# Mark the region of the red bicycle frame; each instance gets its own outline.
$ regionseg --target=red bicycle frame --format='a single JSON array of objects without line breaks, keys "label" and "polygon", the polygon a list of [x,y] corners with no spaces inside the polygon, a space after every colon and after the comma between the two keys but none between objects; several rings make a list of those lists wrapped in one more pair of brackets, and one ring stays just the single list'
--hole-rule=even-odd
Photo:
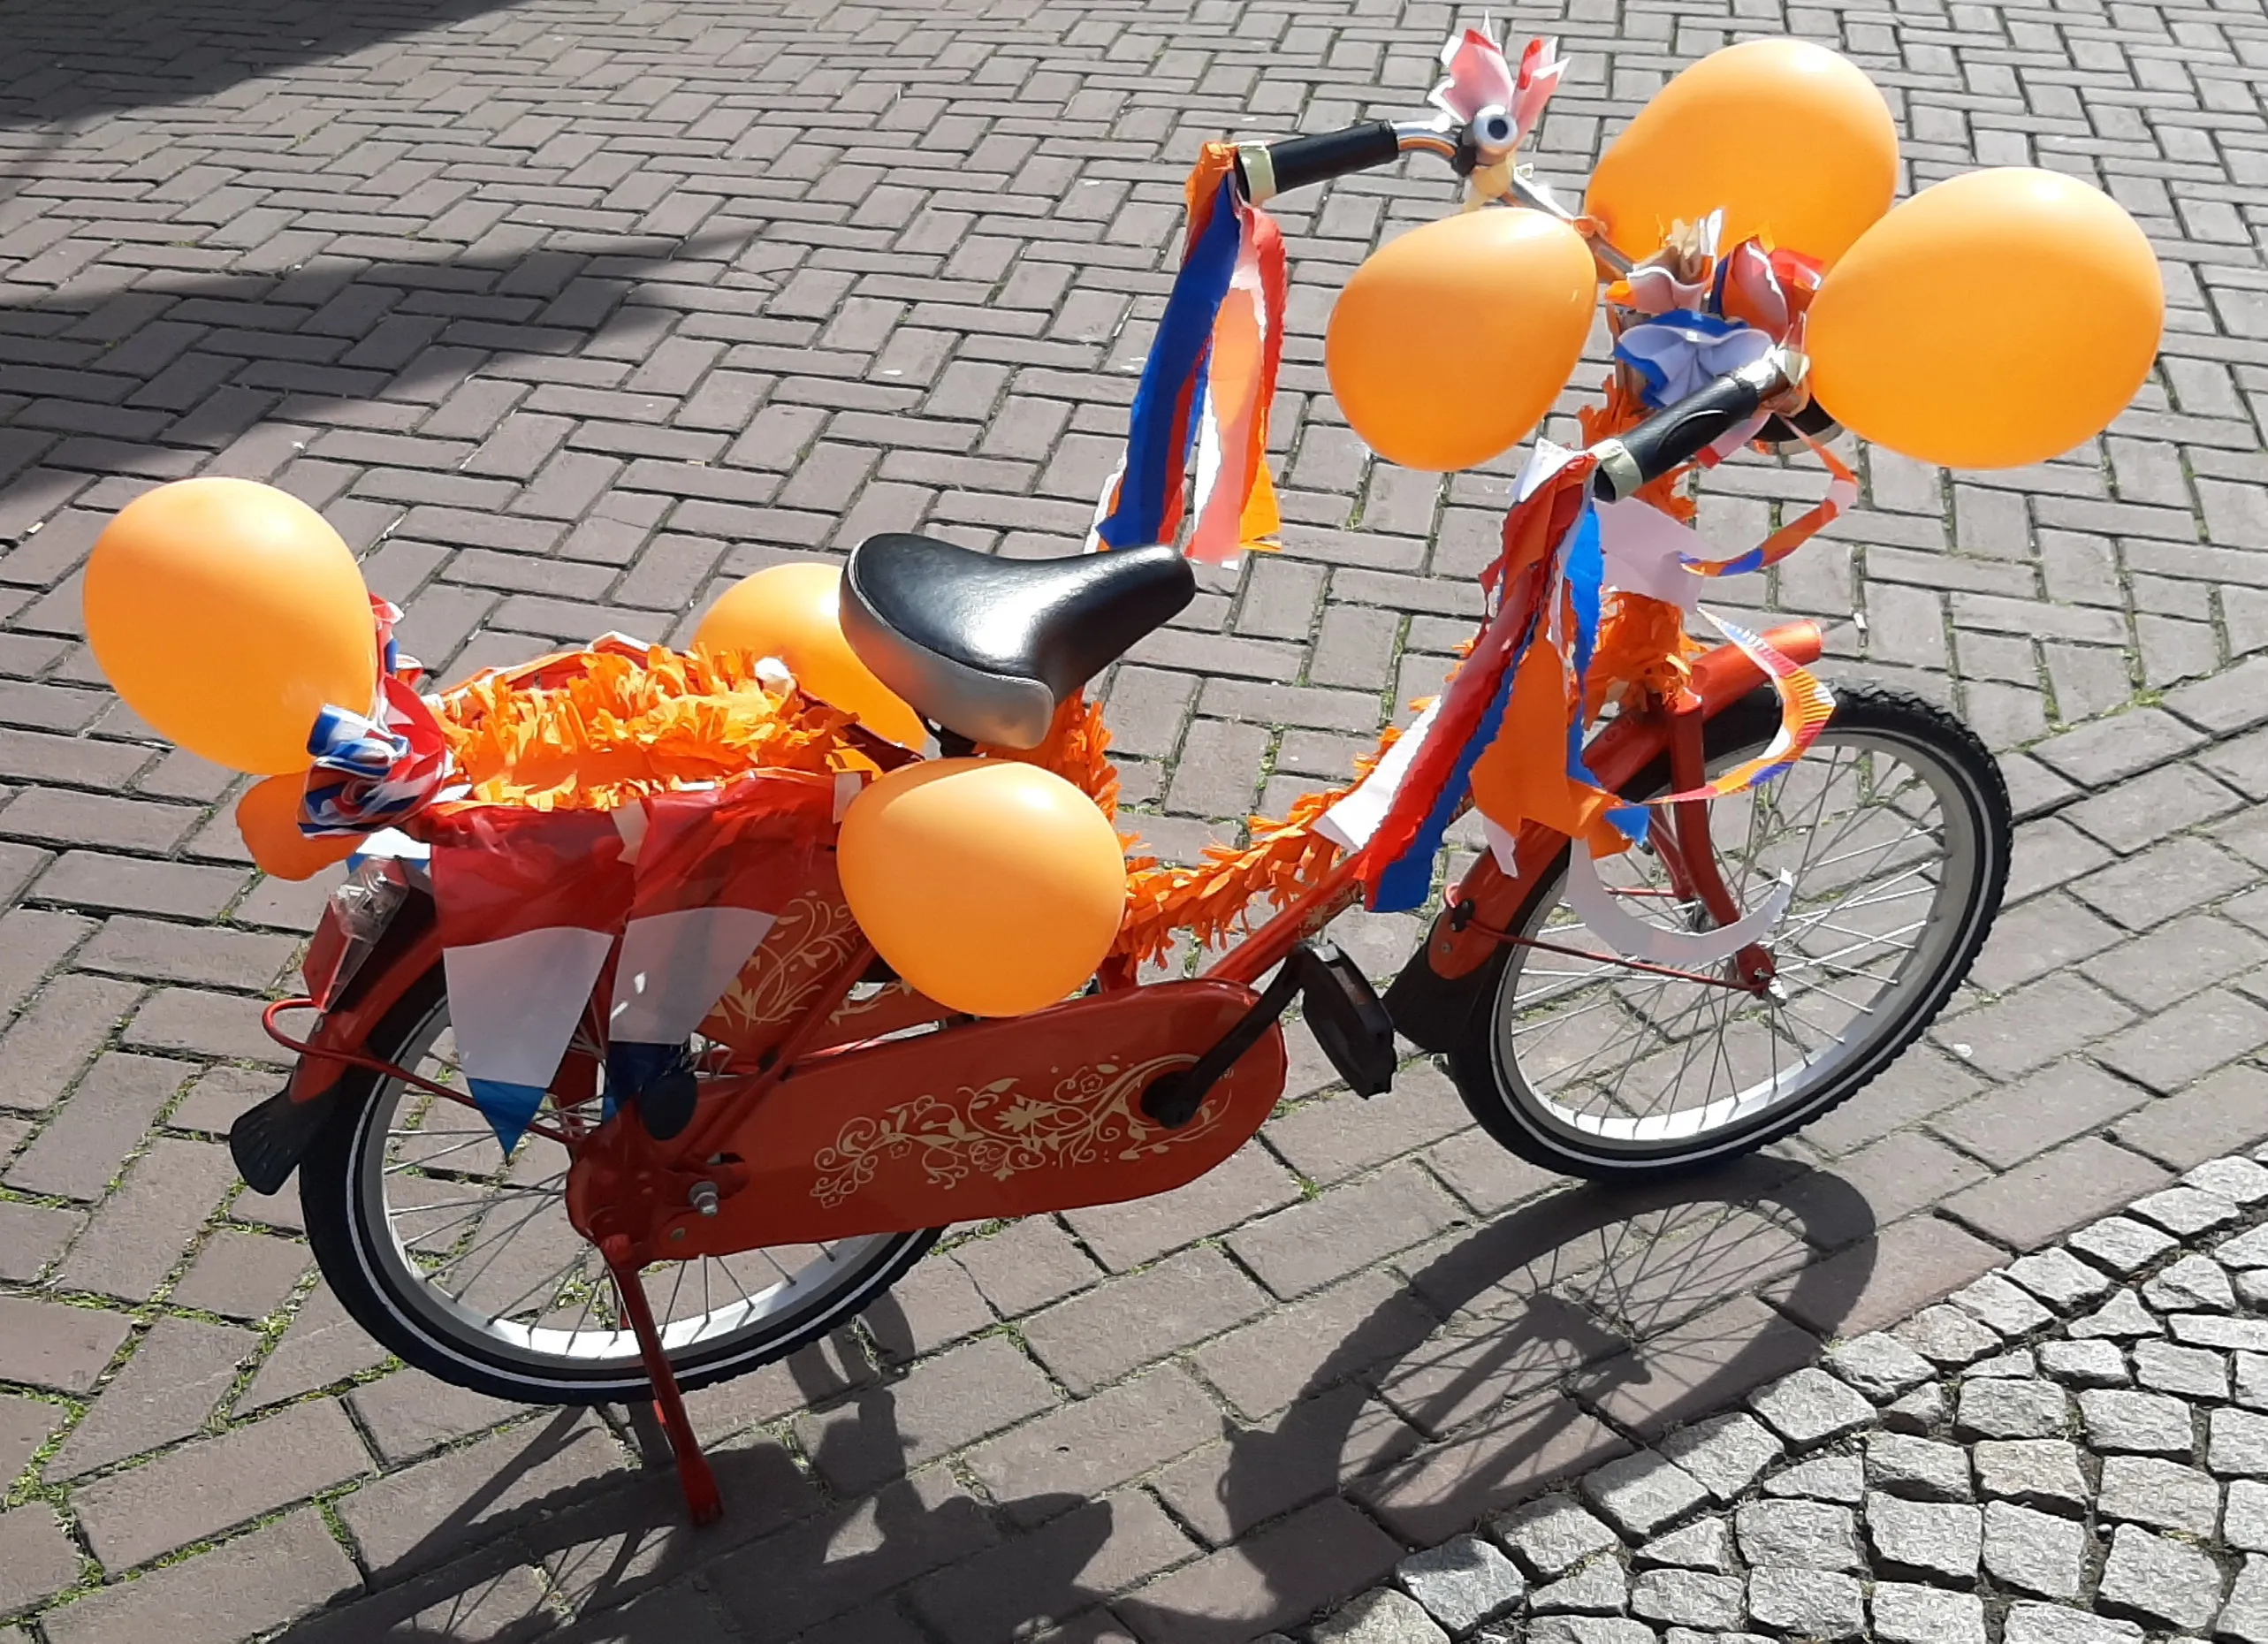
[{"label": "red bicycle frame", "polygon": [[[1195,1062],[1253,1010],[1260,979],[1363,894],[1370,863],[1354,851],[1194,979],[1138,984],[1127,965],[1108,968],[1098,992],[1024,1017],[982,1022],[961,1018],[898,984],[864,1000],[853,997],[875,957],[864,940],[850,940],[778,1034],[706,1081],[694,1123],[664,1140],[624,1114],[574,1138],[566,1203],[572,1223],[600,1250],[634,1327],[694,1519],[706,1523],[722,1511],[715,1483],[695,1439],[637,1273],[654,1261],[1020,1215],[1153,1196],[1197,1179],[1241,1148],[1273,1110],[1287,1070],[1282,1028],[1274,1022],[1212,1087],[1189,1122],[1168,1128],[1147,1115],[1140,1101],[1150,1085]],[[318,1019],[287,1088],[295,1104],[330,1097],[351,1067],[410,1077],[365,1049],[443,955],[438,926],[430,917],[395,930]],[[1678,699],[1628,706],[1591,742],[1586,758],[1603,786],[1618,789],[1665,755],[1680,788],[1701,771],[1705,721],[1766,682],[1741,651],[1724,646],[1700,657]],[[1524,891],[1567,845],[1564,835],[1531,825],[1518,837],[1516,877],[1484,854],[1454,889],[1422,952],[1442,979],[1471,973],[1503,940]],[[1682,802],[1663,854],[1679,893],[1699,896],[1722,923],[1739,917],[1716,872],[1704,802]],[[563,1108],[586,1111],[595,1072],[586,1052],[568,1055],[553,1085]],[[1807,621],[1773,629],[1769,643],[1800,663],[1817,658],[1821,635]],[[1754,986],[1761,954],[1741,955],[1741,983]]]}]

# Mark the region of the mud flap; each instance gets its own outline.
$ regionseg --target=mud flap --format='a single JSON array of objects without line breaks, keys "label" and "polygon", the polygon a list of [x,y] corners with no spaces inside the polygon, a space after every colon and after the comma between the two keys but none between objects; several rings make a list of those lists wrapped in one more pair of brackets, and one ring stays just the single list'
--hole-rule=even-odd
[{"label": "mud flap", "polygon": [[1484,1005],[1496,985],[1499,969],[1488,963],[1457,977],[1443,977],[1435,970],[1428,959],[1429,942],[1414,953],[1382,997],[1384,1005],[1397,1031],[1427,1052],[1445,1054],[1463,1037],[1474,1012]]},{"label": "mud flap", "polygon": [[288,1087],[241,1114],[230,1129],[228,1139],[232,1157],[243,1181],[255,1192],[270,1195],[280,1191],[329,1117],[335,1098],[335,1087],[308,1100],[295,1101]]}]

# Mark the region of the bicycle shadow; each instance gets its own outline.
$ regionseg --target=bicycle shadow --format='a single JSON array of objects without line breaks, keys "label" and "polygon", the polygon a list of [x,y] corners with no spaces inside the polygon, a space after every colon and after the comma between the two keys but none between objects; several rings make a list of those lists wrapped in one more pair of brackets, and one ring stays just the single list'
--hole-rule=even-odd
[{"label": "bicycle shadow", "polygon": [[[1569,1185],[1395,1263],[1404,1282],[1324,1349],[1281,1410],[1222,1419],[1222,1436],[1153,1480],[1179,1519],[1235,1565],[1229,1615],[1172,1574],[1114,1598],[1112,1538],[1141,1533],[1157,1512],[1146,1496],[1042,1494],[987,1504],[936,1465],[843,1504],[819,1503],[787,1449],[760,1435],[712,1451],[729,1508],[723,1525],[696,1531],[685,1523],[674,1475],[661,1464],[624,1486],[620,1475],[521,1504],[507,1525],[483,1524],[490,1507],[554,1449],[535,1446],[373,1579],[408,1579],[287,1630],[278,1644],[449,1644],[547,1634],[579,1644],[663,1644],[730,1627],[752,1639],[785,1640],[820,1628],[831,1644],[890,1644],[916,1637],[900,1607],[952,1640],[1130,1634],[1150,1644],[1235,1644],[1328,1608],[1384,1576],[1388,1545],[1430,1546],[1674,1426],[1730,1407],[1752,1388],[1808,1361],[1861,1295],[1871,1270],[1871,1216],[1858,1190],[1831,1174],[1762,1158],[1694,1181],[1635,1191]],[[822,1477],[882,1446],[911,1449],[890,1382],[849,1389],[811,1351],[789,1362],[799,1391],[836,1417],[818,1426],[810,1461]],[[1359,1504],[1376,1556],[1319,1564],[1313,1526]],[[567,1414],[547,1428],[562,1445],[576,1422]],[[553,1635],[559,1604],[581,1617]],[[464,1556],[467,1538],[483,1533],[493,1543]]]}]

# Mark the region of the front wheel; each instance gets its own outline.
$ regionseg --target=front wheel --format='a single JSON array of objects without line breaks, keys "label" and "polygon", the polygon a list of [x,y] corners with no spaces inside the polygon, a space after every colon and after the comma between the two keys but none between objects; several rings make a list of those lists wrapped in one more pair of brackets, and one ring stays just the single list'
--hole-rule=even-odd
[{"label": "front wheel", "polygon": [[[1506,942],[1492,958],[1481,1000],[1446,1060],[1474,1119],[1511,1151],[1556,1171],[1600,1179],[1657,1176],[1724,1160],[1792,1132],[1857,1093],[1926,1028],[1969,969],[1998,912],[2008,868],[2013,824],[2004,780],[1987,750],[1961,721],[1909,693],[1862,684],[1839,689],[1835,712],[1809,753],[1783,776],[1713,805],[1712,830],[1725,884],[1744,910],[1759,906],[1785,871],[1795,888],[1784,918],[1763,941],[1777,974],[1765,993],[1620,965],[1565,906],[1566,853],[1532,887],[1511,924],[1511,934],[1552,948]],[[1668,930],[1706,928],[1699,904],[1679,899],[1658,856],[1640,847],[1596,865],[1621,909]],[[1712,773],[1762,751],[1778,724],[1777,706],[1767,690],[1732,705],[1707,726],[1706,748]],[[1665,763],[1633,788],[1633,798],[1667,791]]]},{"label": "front wheel", "polygon": [[[381,1074],[355,1072],[341,1090],[338,1108],[300,1165],[301,1194],[310,1241],[325,1278],[348,1312],[380,1343],[407,1363],[460,1386],[522,1403],[584,1404],[651,1397],[651,1387],[603,1260],[568,1222],[564,1195],[569,1157],[561,1143],[530,1134],[507,1160],[482,1114]],[[642,1276],[674,1374],[687,1390],[727,1379],[777,1359],[854,1317],[906,1271],[939,1237],[934,1229],[650,1266]],[[442,970],[437,967],[411,988],[364,1047],[370,1055],[460,1090]],[[582,1121],[546,1107],[544,1120],[571,1130]]]}]

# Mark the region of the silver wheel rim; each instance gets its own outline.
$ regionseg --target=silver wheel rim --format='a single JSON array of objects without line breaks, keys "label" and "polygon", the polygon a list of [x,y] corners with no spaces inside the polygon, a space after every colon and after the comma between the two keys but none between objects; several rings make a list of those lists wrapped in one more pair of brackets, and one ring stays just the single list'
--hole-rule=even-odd
[{"label": "silver wheel rim", "polygon": [[[409,1311],[415,1332],[461,1360],[582,1378],[639,1374],[640,1355],[598,1252],[575,1232],[565,1210],[567,1151],[559,1141],[530,1134],[506,1162],[484,1115],[387,1077],[365,1110],[353,1161],[354,1189],[367,1236],[360,1243],[381,1294]],[[914,1234],[889,1234],[648,1266],[641,1275],[671,1361],[715,1362],[763,1349],[864,1299],[874,1276]],[[464,1088],[454,1064],[445,997],[408,1037],[400,1065],[451,1088]],[[572,1135],[596,1120],[596,1101],[590,1119],[546,1106],[541,1118]]]},{"label": "silver wheel rim", "polygon": [[[1804,759],[1779,779],[1716,805],[1711,825],[1725,882],[1744,910],[1760,906],[1782,869],[1794,873],[1794,896],[1785,917],[1763,944],[1780,970],[1773,998],[1513,945],[1496,994],[1491,1044],[1499,1081],[1531,1123],[1572,1151],[1610,1158],[1693,1155],[1808,1107],[1846,1077],[1872,1067],[1941,994],[1945,969],[1976,915],[1986,857],[1977,804],[1964,776],[1925,745],[1882,730],[1830,725]],[[1625,910],[1671,930],[1701,928],[1697,907],[1676,898],[1659,858],[1637,849],[1598,865],[1600,876]],[[1602,955],[1608,951],[1553,894],[1536,899],[1518,934]]]}]

